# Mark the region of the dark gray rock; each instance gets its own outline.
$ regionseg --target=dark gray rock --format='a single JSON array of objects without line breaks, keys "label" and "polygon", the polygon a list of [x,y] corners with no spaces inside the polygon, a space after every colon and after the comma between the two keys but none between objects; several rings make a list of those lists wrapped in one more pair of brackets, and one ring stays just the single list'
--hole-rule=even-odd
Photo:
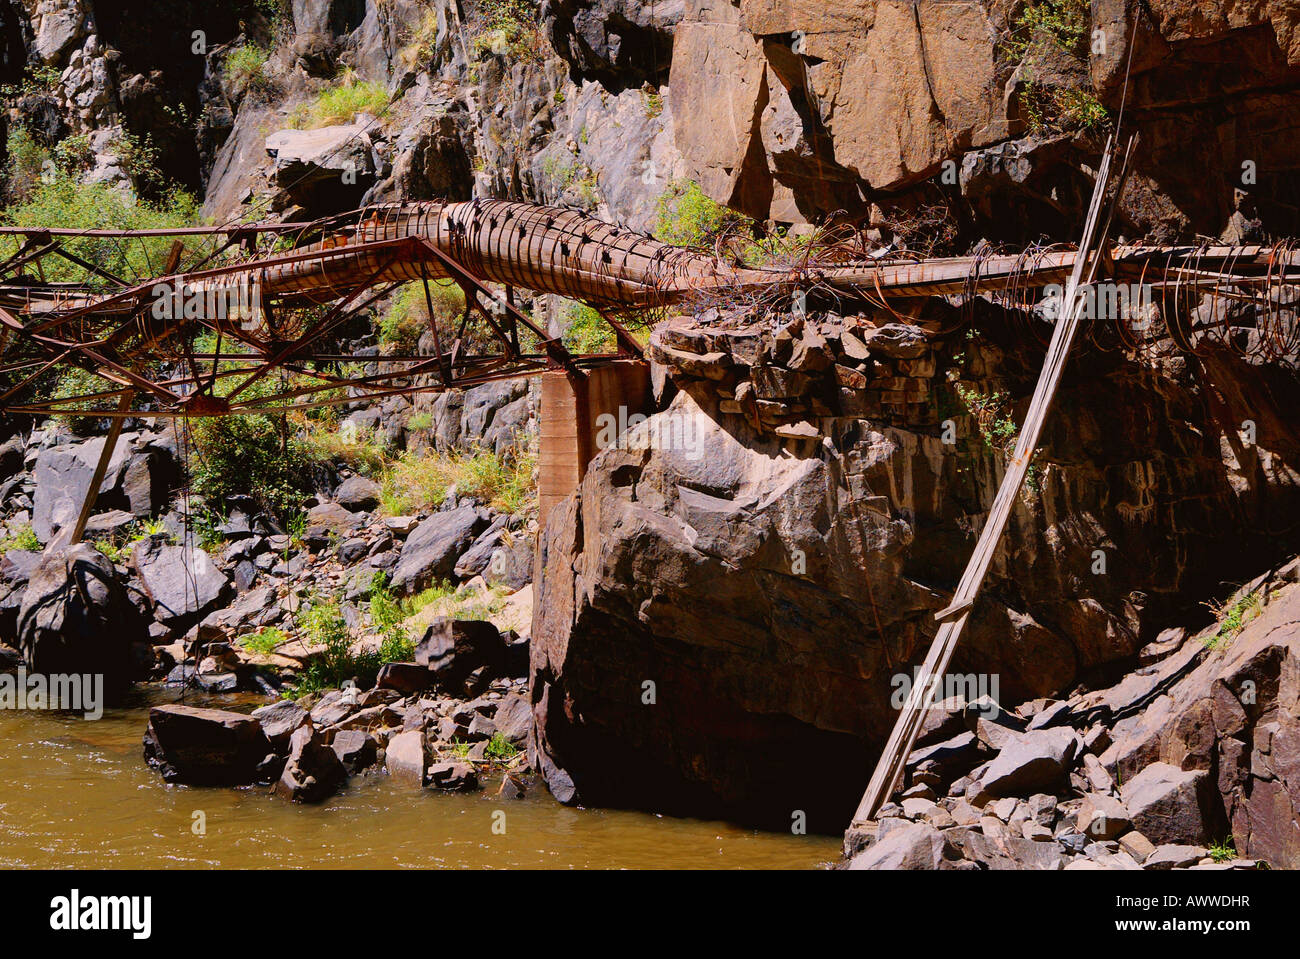
[{"label": "dark gray rock", "polygon": [[427,774],[428,786],[447,791],[471,791],[479,788],[477,775],[472,764],[464,762],[442,762],[432,764],[428,767]]},{"label": "dark gray rock", "polygon": [[425,520],[412,532],[403,545],[398,562],[392,573],[391,586],[396,593],[409,596],[436,581],[450,579],[454,574],[456,562],[488,524],[486,516],[479,510],[471,506],[466,506],[436,514]]},{"label": "dark gray rock", "polygon": [[990,795],[999,796],[1026,795],[1030,793],[1054,788],[1065,778],[1075,754],[1077,742],[1073,730],[1065,727],[1025,732],[1018,735],[1002,749],[981,778],[981,783]]},{"label": "dark gray rock", "polygon": [[234,712],[177,705],[152,707],[144,741],[144,755],[147,762],[159,770],[166,782],[218,786],[246,785],[263,779],[263,763],[272,749],[257,719]]},{"label": "dark gray rock", "polygon": [[1214,784],[1206,770],[1184,770],[1166,763],[1153,763],[1121,786],[1121,796],[1130,814],[1133,826],[1157,846],[1162,844],[1217,841],[1225,827],[1221,801],[1214,788]]},{"label": "dark gray rock", "polygon": [[477,670],[485,668],[488,679],[502,676],[505,659],[505,647],[499,630],[488,621],[454,620],[447,617],[438,617],[430,625],[417,645],[415,653],[416,662],[430,671],[438,685],[454,693],[458,693],[462,684]]},{"label": "dark gray rock", "polygon": [[133,550],[131,564],[139,577],[145,592],[154,605],[154,618],[173,629],[184,629],[219,605],[229,593],[229,580],[203,549],[171,545],[162,534],[142,539]]},{"label": "dark gray rock", "polygon": [[112,562],[85,543],[46,552],[31,570],[16,621],[17,645],[31,670],[36,673],[103,674],[106,694],[116,699],[132,676],[130,649],[133,639],[145,639],[144,628],[116,578]]},{"label": "dark gray rock", "polygon": [[352,476],[341,484],[335,495],[335,499],[339,505],[350,511],[371,511],[379,504],[381,489],[378,483],[361,476]]},{"label": "dark gray rock", "polygon": [[291,801],[303,803],[313,803],[322,801],[335,793],[346,780],[347,773],[339,756],[331,746],[326,744],[321,733],[309,724],[303,724],[291,734],[289,756],[274,790],[276,794]]}]

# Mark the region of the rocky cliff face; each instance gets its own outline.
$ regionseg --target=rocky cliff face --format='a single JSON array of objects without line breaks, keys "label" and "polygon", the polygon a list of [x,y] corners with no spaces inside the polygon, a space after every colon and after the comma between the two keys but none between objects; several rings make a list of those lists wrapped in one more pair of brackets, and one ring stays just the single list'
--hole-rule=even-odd
[{"label": "rocky cliff face", "polygon": [[[821,829],[843,828],[896,712],[890,696],[927,646],[1001,479],[1003,457],[1042,353],[1024,337],[990,321],[977,332],[931,337],[920,326],[839,318],[726,329],[683,322],[658,329],[652,353],[680,390],[665,409],[594,460],[577,496],[552,514],[541,544],[533,661],[539,759],[555,792],[589,801],[701,809],[782,824],[803,809]],[[1150,367],[1094,352],[1078,358],[1067,377],[1034,470],[952,668],[955,673],[997,676],[1004,704],[1066,692],[1080,682],[1122,670],[1162,628],[1205,615],[1198,606],[1236,576],[1257,570],[1299,508],[1294,440],[1268,428],[1247,448],[1237,434],[1243,421],[1280,413],[1297,388],[1278,378],[1269,400],[1232,398],[1204,385],[1218,361],[1167,357]],[[1277,370],[1236,370],[1240,382],[1267,383]],[[837,772],[827,783],[814,770],[833,761]]]}]

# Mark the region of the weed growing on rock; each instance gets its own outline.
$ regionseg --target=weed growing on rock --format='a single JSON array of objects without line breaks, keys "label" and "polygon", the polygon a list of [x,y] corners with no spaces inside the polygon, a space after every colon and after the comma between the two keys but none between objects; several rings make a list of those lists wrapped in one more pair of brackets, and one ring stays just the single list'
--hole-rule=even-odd
[{"label": "weed growing on rock", "polygon": [[30,524],[24,524],[6,538],[0,540],[0,554],[12,550],[41,551],[42,547],[40,542]]},{"label": "weed growing on rock", "polygon": [[486,746],[484,754],[487,759],[499,761],[505,761],[511,759],[521,751],[499,731],[496,731]]},{"label": "weed growing on rock", "polygon": [[290,125],[299,129],[313,129],[326,126],[351,123],[357,114],[380,115],[388,107],[389,99],[384,87],[376,83],[358,80],[352,75],[322,91],[315,99],[296,108],[290,118]]},{"label": "weed growing on rock", "polygon": [[1219,627],[1213,635],[1204,639],[1205,646],[1211,650],[1223,649],[1242,629],[1251,620],[1260,614],[1262,605],[1260,592],[1254,591],[1239,598],[1228,605],[1221,605],[1211,602],[1203,604],[1213,611],[1219,622]]},{"label": "weed growing on rock", "polygon": [[280,629],[268,626],[241,638],[239,642],[246,650],[263,655],[269,655],[288,641],[287,635]]}]

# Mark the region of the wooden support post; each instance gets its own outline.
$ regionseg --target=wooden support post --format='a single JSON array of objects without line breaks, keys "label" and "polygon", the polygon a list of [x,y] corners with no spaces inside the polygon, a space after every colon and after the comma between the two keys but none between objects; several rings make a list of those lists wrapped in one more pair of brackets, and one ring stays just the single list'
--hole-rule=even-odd
[{"label": "wooden support post", "polygon": [[[952,602],[935,616],[942,623],[881,755],[853,820],[854,826],[867,822],[898,787],[921,726],[924,714],[933,701],[989,567],[1034,454],[1079,325],[1080,287],[1092,280],[1098,258],[1094,254],[1103,201],[1109,177],[1111,145],[1109,141],[1098,171],[1080,248],[1064,291],[1062,315],[1058,320],[1015,450]],[[1125,164],[1132,150],[1131,140]]]},{"label": "wooden support post", "polygon": [[[116,416],[112,420],[98,463],[94,472],[79,515],[70,537],[64,545],[72,545],[81,541],[88,521],[96,501],[99,488],[106,473],[126,419],[126,416]],[[129,411],[135,394],[135,390],[127,390],[123,394],[119,403],[118,412],[123,414]]]}]

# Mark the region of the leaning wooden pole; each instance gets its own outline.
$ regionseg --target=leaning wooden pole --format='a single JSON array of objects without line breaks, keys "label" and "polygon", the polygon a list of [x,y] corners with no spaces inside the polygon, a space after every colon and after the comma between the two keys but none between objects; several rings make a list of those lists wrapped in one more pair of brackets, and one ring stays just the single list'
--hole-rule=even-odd
[{"label": "leaning wooden pole", "polygon": [[1079,325],[1081,299],[1078,295],[1086,269],[1095,273],[1095,252],[1102,205],[1110,172],[1111,144],[1108,140],[1098,171],[1080,246],[1064,291],[1062,316],[1058,319],[1016,447],[977,543],[949,606],[935,615],[941,625],[881,755],[853,819],[855,825],[869,821],[897,787],[918,734],[924,714],[934,700],[939,678],[944,675],[1003,533],[1035,451]]},{"label": "leaning wooden pole", "polygon": [[[126,420],[125,414],[113,418],[79,514],[71,535],[64,545],[74,545],[80,542],[96,502],[100,486],[105,476]],[[129,411],[136,392],[129,389],[124,391],[119,402],[119,413],[124,414]]]}]

